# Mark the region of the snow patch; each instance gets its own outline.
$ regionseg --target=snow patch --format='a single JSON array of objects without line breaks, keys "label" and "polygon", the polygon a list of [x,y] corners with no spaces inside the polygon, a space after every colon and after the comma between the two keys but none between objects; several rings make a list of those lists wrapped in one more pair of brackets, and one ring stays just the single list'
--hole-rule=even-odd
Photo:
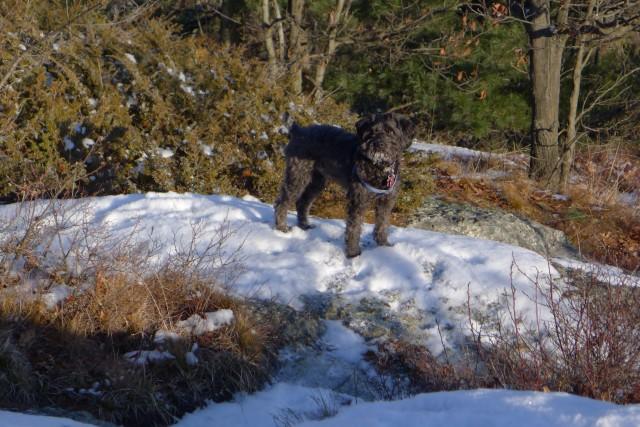
[{"label": "snow patch", "polygon": [[131,63],[136,64],[137,64],[137,61],[134,55],[130,53],[125,53],[125,56]]},{"label": "snow patch", "polygon": [[205,313],[203,318],[200,314],[195,314],[185,320],[177,322],[177,327],[183,330],[187,333],[198,336],[208,332],[212,332],[221,327],[231,324],[234,320],[234,315],[232,310],[227,309],[224,309],[213,312],[209,312]]},{"label": "snow patch", "polygon": [[63,284],[52,287],[47,293],[42,295],[42,299],[48,309],[52,309],[68,297],[73,293],[73,288]]},{"label": "snow patch", "polygon": [[295,420],[296,426],[335,427],[370,426],[390,427],[394,426],[413,427],[445,426],[450,427],[538,427],[542,426],[549,427],[637,427],[640,423],[640,405],[621,406],[562,393],[545,393],[525,391],[495,390],[471,390],[422,394],[396,401],[363,402],[349,396],[335,393],[329,390],[282,383],[278,383],[262,391],[251,395],[238,394],[231,402],[211,404],[206,408],[185,416],[175,427],[201,427],[214,424],[225,419],[225,427],[274,427],[282,424],[275,421],[284,419]]},{"label": "snow patch", "polygon": [[200,144],[200,147],[204,155],[209,157],[213,155],[213,147],[210,145],[204,144]]},{"label": "snow patch", "polygon": [[91,425],[64,418],[49,416],[25,414],[0,410],[0,426],[7,427],[91,427]]},{"label": "snow patch", "polygon": [[619,286],[640,286],[640,277],[628,274],[618,267],[596,263],[591,263],[565,258],[553,258],[552,261],[568,269],[579,270],[591,275],[595,276],[596,280],[606,283]]},{"label": "snow patch", "polygon": [[67,151],[71,151],[75,149],[75,144],[72,139],[68,136],[65,136],[63,140],[64,144],[64,150]]},{"label": "snow patch", "polygon": [[164,148],[160,147],[155,150],[157,155],[163,158],[170,158],[174,156],[175,154],[176,153],[172,150],[168,148]]},{"label": "snow patch", "polygon": [[90,138],[83,138],[82,143],[82,144],[86,149],[90,149],[95,143],[95,140],[94,140]]},{"label": "snow patch", "polygon": [[323,343],[327,346],[331,354],[341,359],[351,363],[357,363],[361,361],[364,353],[369,349],[362,336],[347,328],[340,321],[328,320],[325,323],[327,329],[322,339]]}]

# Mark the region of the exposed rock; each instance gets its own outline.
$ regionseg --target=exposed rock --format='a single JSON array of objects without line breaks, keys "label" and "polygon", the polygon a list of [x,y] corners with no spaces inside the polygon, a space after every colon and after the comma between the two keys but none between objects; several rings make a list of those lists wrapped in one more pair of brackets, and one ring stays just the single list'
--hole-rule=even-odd
[{"label": "exposed rock", "polygon": [[576,258],[578,254],[577,250],[570,244],[563,232],[538,223],[523,217],[496,209],[484,209],[465,204],[449,203],[437,198],[428,198],[408,226],[439,232],[457,234],[502,242],[526,248],[548,257],[563,257]]}]

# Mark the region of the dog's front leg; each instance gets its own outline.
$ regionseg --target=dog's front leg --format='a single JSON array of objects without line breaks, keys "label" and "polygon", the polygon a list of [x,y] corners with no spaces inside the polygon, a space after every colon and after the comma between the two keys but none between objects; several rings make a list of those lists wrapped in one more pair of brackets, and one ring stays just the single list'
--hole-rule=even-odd
[{"label": "dog's front leg", "polygon": [[355,257],[361,254],[360,245],[360,238],[364,214],[367,207],[367,197],[366,190],[357,184],[352,186],[351,186],[348,192],[348,207],[346,227],[346,234],[345,238],[346,242],[346,256],[350,258]]},{"label": "dog's front leg", "polygon": [[392,246],[388,241],[388,230],[391,212],[395,204],[397,196],[397,191],[395,191],[390,194],[381,197],[376,200],[375,216],[374,239],[379,246]]}]

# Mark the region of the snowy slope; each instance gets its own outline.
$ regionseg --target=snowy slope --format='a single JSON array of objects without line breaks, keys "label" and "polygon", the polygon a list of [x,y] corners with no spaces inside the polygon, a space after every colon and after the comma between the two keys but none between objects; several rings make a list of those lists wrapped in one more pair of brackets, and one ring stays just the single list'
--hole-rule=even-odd
[{"label": "snowy slope", "polygon": [[[316,389],[281,383],[251,396],[239,396],[232,402],[212,405],[205,409],[186,416],[175,427],[201,427],[211,425],[223,425],[227,427],[274,427],[287,420],[302,421],[295,426],[342,427],[366,426],[371,427],[429,427],[433,426],[464,427],[634,427],[640,426],[640,406],[634,405],[625,407],[561,393],[548,393],[499,390],[480,390],[428,393],[396,401],[358,402],[345,396],[337,395],[326,389]],[[327,414],[326,408],[335,415],[325,418]]]},{"label": "snowy slope", "polygon": [[[250,197],[240,198],[169,193],[115,196],[63,202],[68,225],[60,244],[66,247],[82,227],[73,225],[80,221],[89,229],[88,238],[109,246],[115,242],[140,242],[154,246],[154,261],[159,262],[172,256],[197,233],[196,249],[204,251],[223,225],[233,232],[224,245],[228,254],[236,252],[242,257],[246,270],[230,288],[237,294],[277,299],[297,307],[302,307],[304,295],[323,293],[337,295],[345,301],[356,302],[363,298],[378,298],[388,303],[391,311],[400,312],[412,311],[429,313],[443,324],[459,325],[462,332],[467,321],[463,307],[469,296],[477,309],[493,307],[513,285],[516,291],[519,314],[534,316],[536,289],[531,279],[557,277],[557,273],[542,256],[528,250],[496,242],[413,229],[392,228],[389,239],[395,246],[380,248],[373,243],[371,224],[363,227],[363,255],[350,261],[343,255],[344,221],[312,219],[317,227],[306,232],[295,227],[287,234],[273,230],[273,208]],[[275,385],[253,396],[237,396],[233,402],[214,404],[183,419],[179,426],[274,426],[274,416],[281,426],[288,421],[304,421],[305,425],[355,426],[433,425],[472,426],[623,426],[640,425],[640,408],[634,405],[626,408],[562,394],[500,391],[473,391],[426,394],[394,402],[356,402],[355,398],[330,391],[333,371],[368,370],[361,356],[368,346],[363,339],[337,322],[328,322],[321,355],[308,366],[316,364],[319,369],[278,376]],[[63,420],[44,418],[27,425],[57,426],[78,425]],[[0,221],[9,221],[16,215],[17,205],[0,207]],[[16,415],[2,412],[0,416],[0,425],[20,425]],[[437,354],[441,349],[440,338],[434,338],[423,343]],[[436,326],[424,323],[425,336],[438,337]],[[336,416],[313,422],[322,408]],[[82,262],[69,256],[67,262],[80,266]],[[294,225],[294,215],[290,215],[289,222]],[[538,315],[545,318],[543,309]]]},{"label": "snowy slope", "polygon": [[83,423],[63,418],[55,417],[24,414],[0,410],[0,427],[87,427],[91,425]]},{"label": "snowy slope", "polygon": [[[166,193],[150,193],[143,195],[114,196],[65,202],[70,225],[76,220],[89,224],[95,232],[88,233],[100,243],[107,233],[113,242],[128,241],[152,242],[157,248],[155,259],[159,262],[175,253],[177,247],[188,245],[196,229],[198,233],[197,245],[202,251],[224,223],[233,232],[224,248],[230,253],[238,249],[248,270],[233,285],[232,291],[242,295],[274,298],[298,308],[302,306],[300,296],[327,292],[351,303],[364,298],[378,298],[388,303],[392,311],[406,313],[428,313],[431,320],[435,317],[443,325],[467,327],[466,311],[463,307],[470,296],[474,308],[482,309],[495,303],[513,285],[518,292],[517,305],[518,315],[534,316],[536,292],[531,280],[539,276],[541,280],[558,274],[542,256],[525,249],[497,242],[407,228],[392,228],[390,234],[391,247],[377,247],[373,241],[371,225],[364,225],[362,240],[363,254],[352,260],[344,257],[344,221],[312,219],[316,227],[308,232],[295,227],[288,234],[273,230],[273,208],[250,197],[242,199],[224,196]],[[421,327],[425,336],[439,337],[435,323],[425,321]],[[436,355],[442,350],[440,339],[436,337],[426,343]],[[0,207],[0,216],[11,217],[16,206]],[[70,226],[66,233],[70,241],[76,235],[79,227]],[[295,224],[295,215],[289,215],[289,224]],[[68,262],[74,264],[74,258],[70,256]],[[545,317],[544,309],[539,315]]]}]

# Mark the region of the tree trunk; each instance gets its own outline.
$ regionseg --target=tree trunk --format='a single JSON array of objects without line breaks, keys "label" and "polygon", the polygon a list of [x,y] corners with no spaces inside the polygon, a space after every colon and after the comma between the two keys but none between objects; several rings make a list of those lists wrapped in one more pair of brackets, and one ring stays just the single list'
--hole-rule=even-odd
[{"label": "tree trunk", "polygon": [[290,71],[292,78],[292,89],[295,94],[302,94],[303,76],[303,70],[305,66],[305,59],[308,55],[306,51],[307,47],[305,41],[306,39],[303,26],[304,0],[289,0],[288,8],[291,19],[290,26],[288,59],[290,66]]},{"label": "tree trunk", "polygon": [[[219,31],[219,38],[221,42],[228,48],[231,43],[231,30],[230,25],[227,19],[221,16],[218,16],[220,24]],[[221,12],[227,16],[231,16],[231,10],[229,6],[229,0],[224,0],[221,5]]]},{"label": "tree trunk", "polygon": [[572,76],[573,87],[569,102],[569,111],[567,120],[566,137],[562,149],[562,159],[560,175],[560,187],[563,192],[568,188],[571,167],[572,167],[577,139],[577,122],[578,104],[580,95],[582,71],[585,65],[586,49],[583,42],[583,37],[579,36],[578,39],[579,47],[576,53],[576,58]]},{"label": "tree trunk", "polygon": [[275,78],[277,74],[277,60],[276,51],[274,46],[273,35],[273,26],[270,19],[270,9],[269,0],[262,0],[262,15],[263,20],[264,36],[265,44],[268,56],[269,72],[272,78]]},{"label": "tree trunk", "polygon": [[337,0],[336,7],[329,15],[329,24],[328,28],[329,32],[329,36],[327,46],[318,64],[317,64],[314,82],[314,97],[316,102],[320,101],[323,96],[323,90],[322,88],[328,65],[332,58],[337,47],[337,37],[340,23],[346,18],[350,7],[350,0]]},{"label": "tree trunk", "polygon": [[532,3],[534,7],[532,16],[527,27],[530,43],[530,76],[532,84],[532,110],[530,177],[542,181],[546,187],[555,188],[559,183],[560,157],[558,137],[559,133],[559,117],[560,83],[563,52],[566,44],[566,37],[554,33],[548,10],[548,5],[545,1],[537,0]]},{"label": "tree trunk", "polygon": [[[566,137],[562,149],[562,159],[560,175],[560,188],[565,193],[569,185],[570,171],[573,163],[577,138],[577,127],[578,105],[580,96],[582,72],[593,50],[586,48],[587,36],[581,33],[577,36],[576,43],[578,47],[576,54],[572,77],[573,86],[569,102],[569,111],[567,120]],[[588,6],[584,22],[590,23],[591,21],[596,1],[590,0]]]},{"label": "tree trunk", "polygon": [[286,50],[286,42],[282,17],[279,5],[277,0],[273,0],[275,18],[277,22],[278,44],[278,49],[277,53],[278,59],[281,64],[285,64]]}]

